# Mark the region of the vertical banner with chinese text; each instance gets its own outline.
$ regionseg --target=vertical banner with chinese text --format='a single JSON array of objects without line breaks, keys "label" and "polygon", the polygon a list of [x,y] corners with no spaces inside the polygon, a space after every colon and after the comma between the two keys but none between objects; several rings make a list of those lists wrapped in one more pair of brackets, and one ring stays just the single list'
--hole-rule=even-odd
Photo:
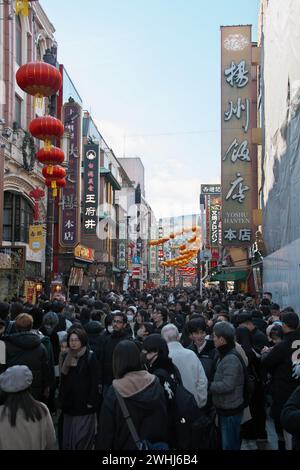
[{"label": "vertical banner with chinese text", "polygon": [[221,50],[222,62],[221,69],[222,113],[222,162],[222,246],[248,246],[253,242],[254,232],[252,216],[252,210],[257,207],[257,165],[255,148],[252,144],[252,128],[256,127],[257,116],[256,111],[256,69],[252,64],[251,26],[237,26],[221,27]]},{"label": "vertical banner with chinese text", "polygon": [[124,270],[126,269],[126,246],[127,242],[126,237],[127,239],[126,228],[126,223],[124,222],[120,222],[119,225],[119,240],[118,261],[118,265],[119,269]]},{"label": "vertical banner with chinese text", "polygon": [[83,162],[84,174],[83,203],[83,230],[85,234],[95,235],[96,233],[98,222],[99,189],[99,145],[95,144],[88,144],[84,146],[84,158]]},{"label": "vertical banner with chinese text", "polygon": [[[156,274],[158,269],[158,247],[156,246],[150,246],[149,249],[149,256],[148,269],[150,274]],[[150,234],[151,241],[152,240],[157,238],[157,228],[155,227],[151,227]]]},{"label": "vertical banner with chinese text", "polygon": [[59,241],[61,246],[67,248],[73,248],[80,242],[80,211],[81,189],[81,180],[82,126],[82,108],[78,103],[72,102],[63,105],[62,119],[65,127],[65,131],[69,133],[70,137],[70,147],[68,159],[68,165],[66,181],[68,182],[63,190],[63,195],[60,207],[60,226]]},{"label": "vertical banner with chinese text", "polygon": [[214,196],[210,196],[210,215],[209,240],[209,244],[210,248],[218,248],[221,246],[222,242],[221,215],[221,203],[222,205],[221,197]]}]

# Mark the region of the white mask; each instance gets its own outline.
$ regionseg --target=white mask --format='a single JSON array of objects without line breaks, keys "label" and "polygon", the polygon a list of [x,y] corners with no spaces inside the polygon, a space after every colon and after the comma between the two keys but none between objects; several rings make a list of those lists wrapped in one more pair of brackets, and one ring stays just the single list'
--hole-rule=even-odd
[{"label": "white mask", "polygon": [[128,322],[132,322],[133,320],[133,315],[127,315],[127,318]]},{"label": "white mask", "polygon": [[111,333],[114,331],[113,328],[112,324],[111,326],[110,324],[107,328],[108,332]]}]

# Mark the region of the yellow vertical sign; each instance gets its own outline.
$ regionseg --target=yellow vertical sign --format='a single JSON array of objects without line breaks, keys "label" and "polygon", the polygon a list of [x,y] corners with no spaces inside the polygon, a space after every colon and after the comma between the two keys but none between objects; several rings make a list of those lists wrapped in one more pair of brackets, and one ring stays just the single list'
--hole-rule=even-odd
[{"label": "yellow vertical sign", "polygon": [[44,249],[44,234],[43,225],[31,225],[29,228],[29,246],[32,251],[36,253],[37,253]]}]

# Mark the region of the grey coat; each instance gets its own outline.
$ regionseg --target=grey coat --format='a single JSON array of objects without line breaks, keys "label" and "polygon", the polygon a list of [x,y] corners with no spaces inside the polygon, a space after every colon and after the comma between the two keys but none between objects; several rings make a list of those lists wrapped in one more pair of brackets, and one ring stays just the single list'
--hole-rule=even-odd
[{"label": "grey coat", "polygon": [[244,374],[243,367],[239,358],[234,355],[229,353],[223,358],[218,361],[214,378],[210,387],[210,391],[212,395],[213,403],[218,410],[234,410],[240,407],[244,401]]}]

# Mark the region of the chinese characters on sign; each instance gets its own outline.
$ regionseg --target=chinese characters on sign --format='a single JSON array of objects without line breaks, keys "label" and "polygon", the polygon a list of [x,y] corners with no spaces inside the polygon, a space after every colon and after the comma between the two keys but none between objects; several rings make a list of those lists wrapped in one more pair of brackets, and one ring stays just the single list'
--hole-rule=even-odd
[{"label": "chinese characters on sign", "polygon": [[126,248],[127,242],[126,238],[127,238],[126,230],[126,226],[125,222],[120,222],[119,225],[119,254],[118,265],[121,270],[125,270],[126,268]]},{"label": "chinese characters on sign", "polygon": [[73,248],[79,243],[80,217],[80,202],[81,154],[81,137],[82,115],[82,109],[80,105],[76,103],[68,103],[63,106],[63,119],[65,130],[70,134],[70,148],[68,162],[68,167],[66,180],[67,184],[63,191],[62,201],[60,207],[60,245],[67,248]]},{"label": "chinese characters on sign", "polygon": [[43,249],[44,249],[44,229],[43,225],[39,224],[40,225],[30,225],[29,230],[29,247],[33,252],[38,253]]},{"label": "chinese characters on sign", "polygon": [[221,193],[221,185],[201,185],[201,194],[218,195],[222,194]]},{"label": "chinese characters on sign", "polygon": [[210,206],[210,231],[209,229],[210,237],[210,241],[209,245],[211,248],[214,247],[220,247],[222,240],[221,217],[221,199],[216,197],[211,197]]},{"label": "chinese characters on sign", "polygon": [[86,234],[96,234],[98,222],[99,189],[99,145],[93,144],[84,145],[84,174],[83,205],[83,229]]},{"label": "chinese characters on sign", "polygon": [[[149,273],[153,274],[157,273],[158,267],[158,247],[156,246],[150,246],[149,249],[149,260],[148,267]],[[151,227],[150,236],[151,239],[156,239],[158,234],[157,229],[156,227]]]},{"label": "chinese characters on sign", "polygon": [[[251,26],[231,26],[221,28],[222,54],[222,177],[222,241],[224,246],[246,246],[252,244],[254,232],[252,218],[252,210],[256,206],[257,192],[256,188],[257,174],[256,150],[252,142],[252,128],[256,127],[256,103],[253,95],[257,78],[257,72],[252,63],[252,53]],[[211,206],[210,243],[217,243],[217,213],[212,214]],[[240,38],[238,47],[229,39],[233,37]]]}]

